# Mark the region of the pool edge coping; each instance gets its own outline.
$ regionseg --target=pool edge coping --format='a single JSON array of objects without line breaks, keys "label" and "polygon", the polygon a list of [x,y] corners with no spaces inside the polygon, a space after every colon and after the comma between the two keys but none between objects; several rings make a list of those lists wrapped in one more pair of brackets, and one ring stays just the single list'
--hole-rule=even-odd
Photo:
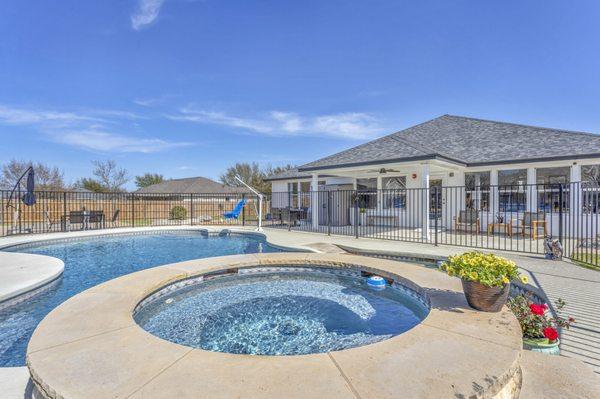
[{"label": "pool edge coping", "polygon": [[[354,255],[304,254],[277,253],[277,254],[243,255],[237,255],[226,257],[230,260],[235,257],[234,262],[221,262],[219,258],[208,258],[201,260],[181,262],[182,263],[161,266],[154,268],[148,269],[115,279],[101,285],[87,290],[103,291],[110,293],[110,283],[118,281],[134,274],[142,277],[144,273],[149,275],[161,271],[171,277],[160,279],[161,281],[143,289],[138,287],[135,296],[135,301],[130,301],[131,308],[126,309],[133,323],[127,329],[134,326],[133,331],[137,334],[142,332],[155,338],[151,342],[159,341],[178,348],[183,346],[172,343],[153,336],[137,325],[133,319],[132,313],[135,306],[137,304],[150,293],[168,285],[192,276],[198,275],[217,270],[224,270],[232,267],[257,266],[282,264],[285,258],[295,258],[296,262],[302,262],[304,265],[308,259],[316,259],[318,264],[324,264],[334,266],[339,263],[347,263],[354,259],[358,261],[358,265],[363,268],[380,270],[376,265],[387,265],[388,270],[383,271],[395,274],[394,272],[389,272],[390,268],[395,269],[396,265],[404,265],[399,267],[406,268],[407,264],[401,262],[362,257]],[[39,374],[31,360],[31,356],[38,358],[40,352],[52,353],[52,348],[42,349],[37,349],[30,353],[28,346],[27,365],[29,368],[34,381],[42,390],[48,393],[45,397],[61,397]],[[517,355],[507,368],[506,373],[501,379],[502,383],[501,387],[495,386],[501,382],[497,381],[493,384],[497,390],[494,395],[499,393],[516,375],[518,368],[518,359],[520,355],[520,335],[519,342],[511,349]],[[378,345],[379,344],[373,344],[365,346],[336,352],[326,353],[333,363],[340,362],[339,356],[343,357],[344,352],[360,350]],[[416,265],[407,265],[411,268],[417,268],[422,270],[415,273],[426,274],[434,273],[433,270],[420,267]],[[184,347],[195,353],[195,356],[200,356],[197,352],[206,353],[206,351]],[[447,277],[437,272],[434,280],[438,280]],[[422,286],[414,281],[411,278],[407,278],[407,280],[418,286]],[[494,319],[493,315],[482,314],[490,320]],[[405,334],[400,335],[384,342],[389,342],[398,337],[402,337]],[[429,316],[419,325],[426,325],[425,322]],[[323,353],[312,355],[302,355],[307,356],[323,355]],[[68,347],[71,343],[60,344]],[[344,261],[340,262],[339,258],[343,256]],[[292,358],[297,356],[287,356],[284,358]],[[83,294],[79,294],[70,299],[73,299]],[[62,307],[61,304],[54,312]],[[196,268],[201,267],[201,272]],[[243,355],[230,355],[233,356],[245,356]],[[35,332],[32,341],[36,336]],[[211,262],[216,264],[211,266]],[[497,348],[495,343],[491,343]],[[346,362],[342,358],[342,363]],[[467,337],[467,340],[473,340]],[[220,353],[217,355],[225,355]],[[140,331],[135,332],[136,329]],[[209,352],[213,354],[216,352]],[[167,273],[168,270],[171,274]],[[478,313],[479,316],[483,315]]]}]

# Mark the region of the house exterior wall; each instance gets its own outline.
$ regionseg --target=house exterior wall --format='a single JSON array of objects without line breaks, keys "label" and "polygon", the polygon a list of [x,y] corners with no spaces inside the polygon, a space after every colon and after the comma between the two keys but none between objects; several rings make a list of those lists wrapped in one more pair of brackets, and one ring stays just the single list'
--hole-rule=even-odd
[{"label": "house exterior wall", "polygon": [[[483,234],[487,231],[488,223],[494,223],[499,212],[499,191],[494,186],[498,186],[498,172],[506,170],[523,169],[527,170],[527,184],[536,184],[537,169],[544,168],[569,167],[571,172],[569,178],[572,183],[581,180],[581,165],[600,165],[599,159],[572,159],[568,160],[471,167],[467,168],[456,165],[445,166],[432,163],[430,170],[430,179],[442,179],[443,185],[441,204],[441,216],[438,220],[438,226],[449,230],[454,228],[454,221],[460,210],[466,209],[465,173],[476,172],[490,172],[489,210],[480,210],[480,227]],[[345,176],[327,177],[319,178],[328,186],[356,184],[356,178],[378,178],[378,188],[382,188],[382,177],[406,176],[407,192],[406,207],[390,210],[385,208],[383,197],[379,191],[376,206],[362,211],[355,220],[355,213],[349,209],[349,220],[352,225],[358,222],[362,225],[366,224],[368,217],[393,213],[402,222],[400,227],[411,228],[422,228],[427,201],[424,201],[425,191],[419,190],[423,187],[422,170],[422,164],[382,165],[395,170],[384,174],[372,173],[379,165],[371,165],[362,169],[357,168],[353,171],[342,171]],[[570,192],[569,199],[571,206],[563,216],[563,232],[569,231],[582,237],[591,237],[592,232],[574,231],[578,221],[593,220],[597,214],[582,214],[581,194]],[[556,213],[547,212],[546,223],[553,235],[557,235],[559,221]],[[287,183],[298,180],[272,182],[273,192],[287,192]],[[508,220],[522,219],[523,211],[503,211],[502,215]],[[527,211],[536,211],[537,204],[537,196],[527,200]],[[273,202],[273,206],[286,206],[280,195],[279,203]],[[322,171],[323,174],[333,174],[337,171]],[[391,223],[382,217],[380,223]]]}]

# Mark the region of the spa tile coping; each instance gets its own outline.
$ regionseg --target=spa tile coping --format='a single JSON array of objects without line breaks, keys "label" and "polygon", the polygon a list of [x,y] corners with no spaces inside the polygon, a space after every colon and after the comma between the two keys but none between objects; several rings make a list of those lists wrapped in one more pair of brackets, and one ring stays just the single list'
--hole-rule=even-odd
[{"label": "spa tile coping", "polygon": [[[27,364],[34,383],[45,397],[52,398],[290,398],[363,398],[424,397],[514,397],[520,383],[521,332],[517,321],[506,307],[499,313],[478,312],[468,307],[459,280],[433,270],[409,263],[345,254],[272,253],[268,254],[238,255],[187,261],[144,270],[103,283],[71,298],[55,309],[38,325],[27,349]],[[246,267],[306,264],[331,268],[352,267],[382,275],[418,290],[428,298],[431,308],[429,315],[414,328],[390,339],[369,345],[333,352],[294,356],[272,356],[240,355],[206,351],[166,341],[143,330],[133,319],[133,311],[143,299],[172,283],[211,272]]]}]

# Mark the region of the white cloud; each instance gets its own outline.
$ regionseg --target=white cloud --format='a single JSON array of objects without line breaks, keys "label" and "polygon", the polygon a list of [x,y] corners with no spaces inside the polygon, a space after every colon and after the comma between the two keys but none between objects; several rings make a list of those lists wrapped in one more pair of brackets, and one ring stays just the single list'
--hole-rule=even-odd
[{"label": "white cloud", "polygon": [[183,142],[171,142],[160,139],[153,138],[149,139],[124,136],[99,130],[91,129],[90,130],[69,132],[53,135],[53,139],[58,142],[85,149],[106,152],[121,152],[130,153],[134,152],[143,153],[152,153],[180,147],[192,145],[191,143]]},{"label": "white cloud", "polygon": [[131,16],[131,22],[133,30],[139,30],[150,24],[155,21],[159,14],[161,8],[165,0],[138,0],[138,6],[135,12]]},{"label": "white cloud", "polygon": [[83,122],[89,122],[93,121],[97,122],[101,121],[102,118],[70,112],[65,112],[46,110],[33,110],[29,109],[13,108],[0,105],[0,122],[17,125],[24,124],[58,124],[62,125]]},{"label": "white cloud", "polygon": [[[116,133],[111,130],[116,129],[130,129],[138,124],[134,121],[143,118],[127,111],[99,109],[74,112],[37,109],[16,108],[0,105],[0,124],[30,126],[46,135],[53,141],[89,150],[111,152],[128,152],[151,153],[191,145],[193,143],[169,141],[157,138],[140,138]],[[109,130],[106,126],[111,126]]]},{"label": "white cloud", "polygon": [[301,116],[294,112],[271,111],[261,118],[251,118],[231,115],[218,111],[211,111],[188,107],[180,110],[179,114],[167,116],[171,119],[181,121],[227,126],[259,134],[274,136],[292,136],[297,135],[324,136],[352,139],[366,139],[375,137],[383,132],[378,120],[370,114],[364,113],[343,113],[314,116]]}]

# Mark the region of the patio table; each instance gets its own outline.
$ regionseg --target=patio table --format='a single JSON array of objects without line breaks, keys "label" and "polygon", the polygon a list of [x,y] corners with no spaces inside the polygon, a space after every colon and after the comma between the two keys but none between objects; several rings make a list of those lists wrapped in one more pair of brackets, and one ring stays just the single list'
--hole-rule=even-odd
[{"label": "patio table", "polygon": [[487,231],[488,235],[493,235],[495,231],[496,232],[502,232],[506,234],[507,236],[511,237],[512,235],[512,225],[509,223],[489,223],[487,227]]}]

